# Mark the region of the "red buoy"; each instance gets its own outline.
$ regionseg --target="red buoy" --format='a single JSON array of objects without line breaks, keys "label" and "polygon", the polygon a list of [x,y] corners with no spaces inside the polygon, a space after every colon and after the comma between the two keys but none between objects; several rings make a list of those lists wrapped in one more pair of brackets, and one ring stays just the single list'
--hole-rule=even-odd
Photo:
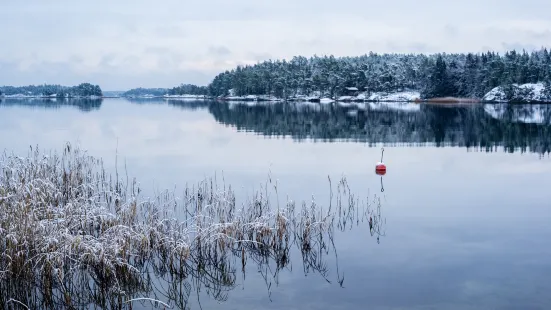
[{"label": "red buoy", "polygon": [[381,175],[387,174],[386,173],[386,166],[383,162],[383,158],[384,148],[382,148],[381,161],[377,163],[375,168],[376,172],[376,174]]},{"label": "red buoy", "polygon": [[381,175],[385,175],[386,173],[386,165],[380,162],[376,164],[376,168],[375,166],[376,174]]}]

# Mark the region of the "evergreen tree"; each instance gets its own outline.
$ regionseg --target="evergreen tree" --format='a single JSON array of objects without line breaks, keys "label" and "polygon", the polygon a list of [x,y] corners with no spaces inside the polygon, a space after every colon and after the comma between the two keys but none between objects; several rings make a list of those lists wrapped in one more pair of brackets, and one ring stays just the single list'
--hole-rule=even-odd
[{"label": "evergreen tree", "polygon": [[452,83],[451,83],[448,75],[446,63],[441,55],[438,55],[435,63],[431,71],[429,82],[426,92],[423,96],[429,98],[434,98],[450,96],[454,95],[455,91]]}]

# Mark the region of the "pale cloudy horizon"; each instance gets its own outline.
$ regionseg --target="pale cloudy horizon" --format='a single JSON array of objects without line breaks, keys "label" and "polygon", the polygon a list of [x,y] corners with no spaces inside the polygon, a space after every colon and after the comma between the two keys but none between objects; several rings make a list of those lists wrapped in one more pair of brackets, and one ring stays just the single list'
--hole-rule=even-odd
[{"label": "pale cloudy horizon", "polygon": [[484,52],[489,50],[501,53],[512,49],[529,51],[549,46],[551,39],[551,4],[541,0],[514,1],[504,0],[443,2],[432,0],[412,1],[398,0],[391,2],[359,0],[294,2],[289,0],[266,2],[248,0],[166,1],[156,3],[143,1],[118,1],[114,3],[104,0],[84,3],[65,0],[49,1],[28,0],[24,2],[6,1],[0,10],[0,26],[3,44],[0,54],[0,85],[58,84],[73,85],[83,82],[99,84],[104,91],[128,89],[138,87],[171,87],[183,83],[207,85],[217,73],[233,68],[240,64],[251,64],[270,59],[288,59],[298,55],[309,57],[315,55],[356,56],[370,53],[425,53]]}]

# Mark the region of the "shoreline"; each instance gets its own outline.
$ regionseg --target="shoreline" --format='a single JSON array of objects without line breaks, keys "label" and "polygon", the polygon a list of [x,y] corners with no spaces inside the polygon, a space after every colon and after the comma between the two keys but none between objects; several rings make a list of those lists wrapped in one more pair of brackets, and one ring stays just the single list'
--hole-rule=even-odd
[{"label": "shoreline", "polygon": [[63,97],[35,96],[23,95],[25,96],[0,96],[0,100],[10,99],[15,100],[35,99],[50,100],[62,100],[77,99],[91,100],[114,99],[154,99],[177,100],[209,100],[223,102],[306,102],[322,104],[345,103],[351,106],[355,103],[368,103],[385,102],[426,104],[445,105],[454,105],[499,104],[551,104],[551,100],[515,100],[511,101],[503,100],[488,100],[476,98],[460,98],[452,97],[430,98],[402,98],[394,96],[396,93],[391,93],[380,99],[358,98],[342,96],[338,98],[329,98],[307,97],[301,98],[293,97],[284,99],[284,98],[251,95],[245,96],[231,96],[221,97],[198,95],[138,96],[85,96]]}]

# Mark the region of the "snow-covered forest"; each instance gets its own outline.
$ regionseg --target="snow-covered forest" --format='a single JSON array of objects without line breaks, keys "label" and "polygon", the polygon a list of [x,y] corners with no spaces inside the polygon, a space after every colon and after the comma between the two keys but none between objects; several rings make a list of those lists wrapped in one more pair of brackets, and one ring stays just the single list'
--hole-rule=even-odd
[{"label": "snow-covered forest", "polygon": [[143,96],[159,97],[164,95],[168,93],[168,90],[165,88],[144,88],[141,87],[137,88],[131,89],[121,94],[121,96],[126,97],[145,97]]},{"label": "snow-covered forest", "polygon": [[357,57],[316,56],[309,58],[298,56],[288,60],[267,61],[253,65],[241,66],[217,75],[208,87],[209,95],[220,96],[273,95],[283,99],[301,95],[308,96],[313,95],[332,98],[347,95],[352,91],[364,92],[368,94],[375,92],[398,92],[411,90],[420,92],[422,98],[458,97],[467,98],[481,98],[496,87],[502,86],[506,96],[513,96],[517,93],[514,84],[539,83],[543,85],[546,97],[551,98],[551,56],[547,48],[529,53],[525,52],[510,51],[502,55],[492,52],[477,54],[436,54],[432,55],[414,54],[379,54],[373,53]]},{"label": "snow-covered forest", "polygon": [[0,87],[0,93],[6,96],[51,97],[90,97],[95,96],[99,97],[102,96],[102,91],[99,85],[93,85],[89,83],[82,83],[76,86],[48,85],[50,84],[22,86],[18,87],[12,86],[4,86]]}]

